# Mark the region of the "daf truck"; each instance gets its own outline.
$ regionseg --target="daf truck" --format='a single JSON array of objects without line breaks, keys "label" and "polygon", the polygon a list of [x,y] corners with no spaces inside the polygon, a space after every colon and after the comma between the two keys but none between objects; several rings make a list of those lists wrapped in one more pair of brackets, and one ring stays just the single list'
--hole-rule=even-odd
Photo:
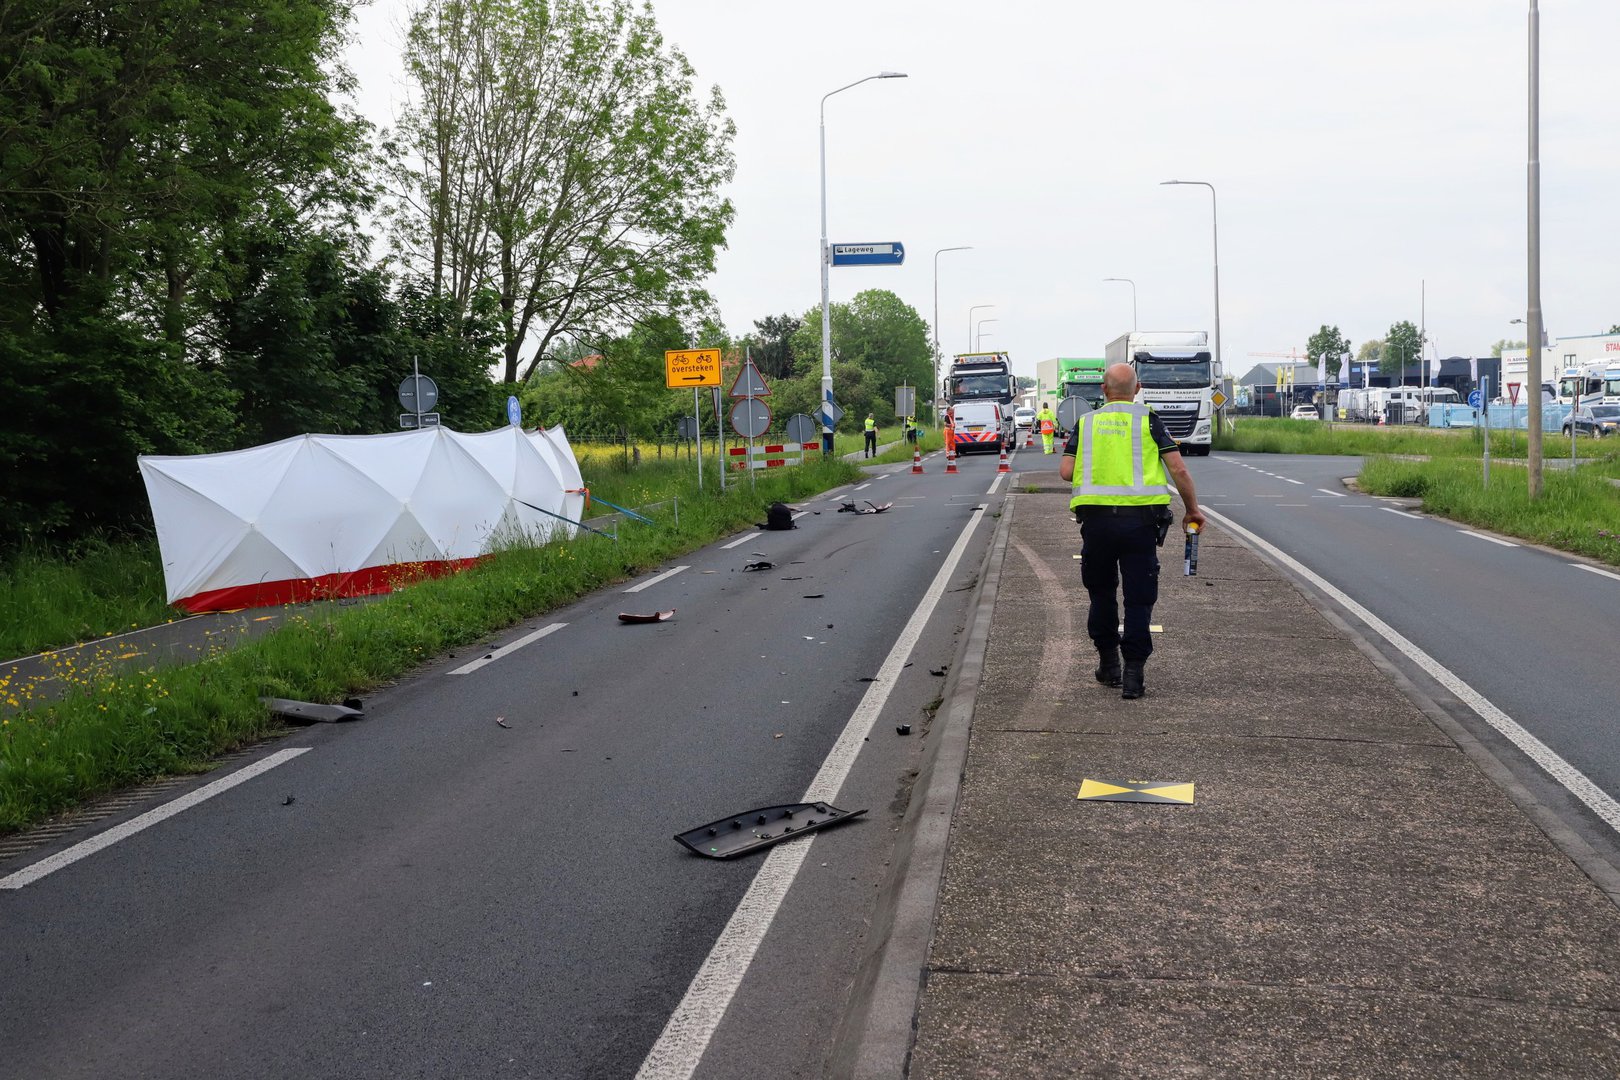
[{"label": "daf truck", "polygon": [[1152,408],[1160,417],[1171,437],[1175,439],[1184,453],[1208,455],[1212,445],[1214,419],[1213,393],[1220,386],[1221,375],[1210,351],[1206,331],[1134,331],[1110,341],[1105,351],[1106,364],[1130,363],[1136,371],[1141,388],[1135,400]]},{"label": "daf truck", "polygon": [[1003,352],[955,354],[943,388],[947,402],[951,405],[974,403],[989,403],[1001,406],[999,413],[1004,429],[1001,435],[1001,444],[1010,448],[1014,445],[1013,402],[1018,393],[1016,379],[1011,373],[1009,356]]}]

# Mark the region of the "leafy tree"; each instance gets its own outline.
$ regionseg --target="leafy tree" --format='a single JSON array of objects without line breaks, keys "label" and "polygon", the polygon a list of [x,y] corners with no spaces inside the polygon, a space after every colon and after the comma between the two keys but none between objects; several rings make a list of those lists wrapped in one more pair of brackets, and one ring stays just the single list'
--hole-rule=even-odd
[{"label": "leafy tree", "polygon": [[1513,340],[1501,339],[1492,345],[1491,355],[1496,358],[1500,358],[1504,351],[1520,349],[1527,347],[1527,342],[1520,340]]},{"label": "leafy tree", "polygon": [[1336,379],[1344,357],[1350,353],[1351,342],[1341,334],[1338,327],[1323,324],[1318,331],[1310,336],[1307,343],[1307,356],[1314,359],[1326,356],[1326,370],[1330,379]]},{"label": "leafy tree", "polygon": [[1421,347],[1419,331],[1410,321],[1405,320],[1392,324],[1385,339],[1380,362],[1380,371],[1385,374],[1395,374],[1399,376],[1402,371],[1421,371]]},{"label": "leafy tree", "polygon": [[[921,314],[889,290],[865,290],[847,303],[833,303],[829,309],[835,395],[847,414],[863,417],[870,410],[882,424],[893,419],[893,388],[903,385],[918,387],[917,403],[929,400],[933,372],[927,325]],[[806,315],[792,342],[799,374],[816,380],[817,389],[810,408],[819,400],[820,352],[820,311],[816,309]]]},{"label": "leafy tree", "polygon": [[743,343],[751,348],[754,363],[767,379],[788,378],[794,374],[793,338],[803,321],[790,314],[777,315],[754,321],[756,333],[745,338]]},{"label": "leafy tree", "polygon": [[1620,322],[1611,326],[1605,333],[1612,335],[1620,334]]},{"label": "leafy tree", "polygon": [[1381,358],[1384,343],[1379,340],[1369,340],[1362,343],[1357,352],[1356,363],[1363,366],[1378,363]]},{"label": "leafy tree", "polygon": [[1037,381],[1034,377],[1026,376],[1016,376],[1017,387],[1020,392],[1027,392],[1036,389],[1037,385]]},{"label": "leafy tree", "polygon": [[506,383],[526,381],[561,338],[602,340],[651,315],[687,316],[707,310],[711,301],[698,283],[710,273],[734,211],[719,190],[733,177],[732,127],[717,89],[702,101],[693,90],[694,71],[680,52],[664,43],[650,9],[635,10],[630,0],[559,0],[545,5],[516,0],[430,0],[413,18],[404,60],[419,92],[388,148],[396,194],[396,240],[421,273],[464,312],[479,291],[491,288],[499,298]]}]

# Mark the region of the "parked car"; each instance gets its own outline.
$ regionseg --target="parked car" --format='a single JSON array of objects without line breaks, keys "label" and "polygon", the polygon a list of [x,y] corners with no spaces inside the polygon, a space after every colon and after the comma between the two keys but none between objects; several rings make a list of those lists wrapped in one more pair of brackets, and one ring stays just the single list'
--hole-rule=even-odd
[{"label": "parked car", "polygon": [[1312,405],[1296,405],[1292,411],[1290,418],[1298,420],[1319,420],[1320,417],[1316,407]]},{"label": "parked car", "polygon": [[[1620,404],[1595,404],[1578,410],[1574,418],[1574,426],[1578,434],[1602,437],[1620,433]],[[1571,432],[1571,420],[1566,418],[1562,426],[1562,434],[1567,437]]]},{"label": "parked car", "polygon": [[1015,426],[1021,428],[1027,428],[1032,427],[1036,414],[1036,410],[1027,406],[1020,406],[1014,411]]},{"label": "parked car", "polygon": [[991,402],[963,402],[950,406],[957,454],[962,455],[975,451],[998,452],[1004,449],[1011,449],[1014,442],[1014,429],[1009,415],[1003,411],[1004,405]]}]

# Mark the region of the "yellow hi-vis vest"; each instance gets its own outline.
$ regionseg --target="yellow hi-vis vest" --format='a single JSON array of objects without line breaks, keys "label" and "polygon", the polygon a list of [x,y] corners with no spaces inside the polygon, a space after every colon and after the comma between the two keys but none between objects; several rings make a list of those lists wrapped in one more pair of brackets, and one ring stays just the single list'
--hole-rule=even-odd
[{"label": "yellow hi-vis vest", "polygon": [[1108,402],[1101,408],[1081,417],[1071,508],[1092,505],[1111,505],[1118,506],[1168,504],[1171,500],[1165,472],[1158,450],[1149,433],[1151,410],[1146,406],[1123,402]]},{"label": "yellow hi-vis vest", "polygon": [[864,422],[864,430],[870,432],[875,431],[877,426],[873,418],[868,417]]}]

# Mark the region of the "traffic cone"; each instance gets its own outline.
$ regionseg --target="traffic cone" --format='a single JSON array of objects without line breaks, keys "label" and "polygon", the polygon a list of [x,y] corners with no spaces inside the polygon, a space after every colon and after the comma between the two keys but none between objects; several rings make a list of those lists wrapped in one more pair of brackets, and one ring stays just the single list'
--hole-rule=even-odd
[{"label": "traffic cone", "polygon": [[956,455],[953,447],[947,450],[946,459],[947,462],[945,470],[945,474],[957,474],[959,471],[956,464]]},{"label": "traffic cone", "polygon": [[1000,450],[998,469],[998,473],[1010,473],[1010,469],[1007,452],[1005,445],[1003,444]]},{"label": "traffic cone", "polygon": [[1032,425],[1031,427],[1027,429],[1025,448],[1032,448],[1034,445],[1034,440],[1033,438],[1034,430]]},{"label": "traffic cone", "polygon": [[914,451],[914,458],[911,472],[914,474],[922,474],[924,471],[921,460],[920,449],[920,445]]}]

